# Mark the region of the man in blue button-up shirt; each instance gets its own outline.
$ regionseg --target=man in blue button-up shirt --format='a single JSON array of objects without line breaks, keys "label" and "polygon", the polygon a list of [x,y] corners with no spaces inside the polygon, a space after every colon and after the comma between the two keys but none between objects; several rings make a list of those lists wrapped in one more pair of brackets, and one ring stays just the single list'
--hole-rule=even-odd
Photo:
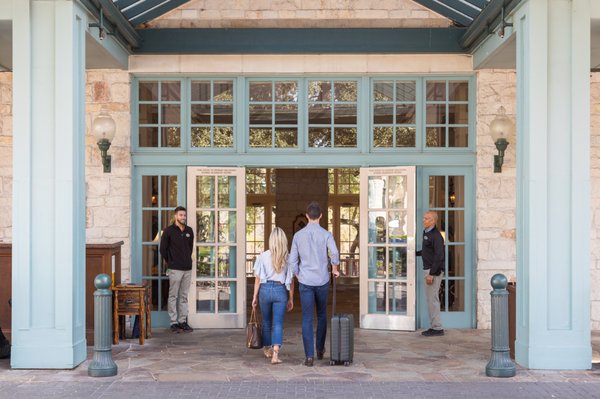
[{"label": "man in blue button-up shirt", "polygon": [[317,319],[316,344],[318,360],[322,359],[325,348],[325,343],[327,327],[327,301],[329,286],[329,273],[328,264],[330,259],[332,266],[332,272],[335,277],[339,277],[339,253],[332,234],[318,225],[322,215],[320,206],[316,201],[308,204],[306,216],[308,220],[308,225],[294,235],[290,254],[288,260],[289,267],[288,271],[296,276],[299,282],[299,291],[302,310],[302,332],[304,348],[306,358],[305,365],[309,367],[313,365],[315,342],[313,334],[313,325],[314,309],[316,305]]}]

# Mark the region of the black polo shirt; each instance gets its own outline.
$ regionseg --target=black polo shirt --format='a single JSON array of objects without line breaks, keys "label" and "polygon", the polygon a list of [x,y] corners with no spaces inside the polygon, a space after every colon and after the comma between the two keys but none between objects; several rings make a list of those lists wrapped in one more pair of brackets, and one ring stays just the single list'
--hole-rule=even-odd
[{"label": "black polo shirt", "polygon": [[163,230],[163,231],[160,243],[160,252],[164,260],[167,262],[168,268],[176,270],[191,270],[192,266],[192,256],[194,245],[194,236],[193,231],[189,226],[185,226],[183,231],[174,223]]}]

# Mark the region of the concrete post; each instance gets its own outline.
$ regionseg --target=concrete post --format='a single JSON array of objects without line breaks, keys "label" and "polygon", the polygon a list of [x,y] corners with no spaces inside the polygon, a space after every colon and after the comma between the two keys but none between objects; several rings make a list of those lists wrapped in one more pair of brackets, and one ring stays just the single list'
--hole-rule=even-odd
[{"label": "concrete post", "polygon": [[109,289],[111,285],[111,277],[106,274],[99,274],[95,279],[94,283],[96,288],[94,295],[94,354],[93,359],[88,368],[88,375],[92,377],[104,377],[117,375],[118,368],[112,358],[112,291]]},{"label": "concrete post", "polygon": [[491,293],[491,310],[492,342],[491,357],[486,367],[486,375],[490,377],[513,377],[516,373],[516,368],[510,357],[509,340],[508,311],[508,292],[506,288],[508,284],[507,278],[502,274],[496,274],[491,278],[491,283],[493,290]]}]

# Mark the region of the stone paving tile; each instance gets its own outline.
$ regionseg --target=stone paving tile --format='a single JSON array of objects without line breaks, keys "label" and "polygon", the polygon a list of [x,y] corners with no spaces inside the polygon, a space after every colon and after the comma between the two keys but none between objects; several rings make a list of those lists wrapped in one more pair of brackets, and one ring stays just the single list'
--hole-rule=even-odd
[{"label": "stone paving tile", "polygon": [[[114,358],[119,368],[119,375],[101,380],[113,383],[182,382],[242,382],[246,381],[309,383],[319,382],[340,384],[349,383],[392,382],[443,383],[466,382],[477,383],[499,381],[485,376],[485,369],[490,353],[490,332],[482,330],[449,330],[444,337],[424,338],[417,332],[399,332],[356,330],[355,362],[349,367],[340,366],[330,367],[327,359],[315,362],[315,367],[309,368],[302,365],[304,358],[300,328],[286,328],[284,344],[281,357],[284,363],[274,366],[262,354],[261,350],[249,350],[244,347],[244,330],[199,330],[189,334],[173,334],[167,331],[155,330],[146,345],[140,346],[136,340],[127,340],[114,347]],[[87,376],[88,360],[74,370],[10,370],[8,360],[0,360],[0,385],[9,382],[25,383],[98,381]],[[514,383],[563,382],[600,382],[600,363],[591,370],[569,371],[529,370],[518,367],[517,376],[507,380]],[[595,361],[600,361],[600,331],[592,334]]]},{"label": "stone paving tile", "polygon": [[249,381],[243,382],[156,382],[150,383],[97,380],[92,381],[63,383],[57,382],[10,383],[0,385],[0,399],[75,398],[113,399],[130,398],[142,399],[151,398],[242,398],[246,399],[261,398],[326,398],[330,399],[369,398],[436,398],[462,399],[467,398],[488,398],[492,399],[509,398],[514,399],[529,398],[584,398],[589,399],[600,398],[600,384],[588,383],[507,383],[502,381],[469,383],[395,382],[306,381],[298,382]]}]

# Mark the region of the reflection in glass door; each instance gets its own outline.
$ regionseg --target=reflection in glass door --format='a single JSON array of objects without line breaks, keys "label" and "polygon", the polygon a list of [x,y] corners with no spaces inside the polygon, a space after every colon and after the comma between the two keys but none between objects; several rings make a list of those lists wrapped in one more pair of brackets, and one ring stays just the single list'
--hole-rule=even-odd
[{"label": "reflection in glass door", "polygon": [[245,323],[245,277],[244,246],[245,238],[244,229],[245,199],[244,180],[245,172],[243,168],[215,168],[189,167],[188,172],[188,223],[195,231],[194,271],[189,298],[190,304],[189,322],[193,327],[204,328],[242,328]]},{"label": "reflection in glass door", "polygon": [[360,289],[361,328],[401,330],[415,330],[415,167],[395,167],[393,168],[362,168],[360,172],[361,179],[360,202],[360,238],[361,256]]}]

